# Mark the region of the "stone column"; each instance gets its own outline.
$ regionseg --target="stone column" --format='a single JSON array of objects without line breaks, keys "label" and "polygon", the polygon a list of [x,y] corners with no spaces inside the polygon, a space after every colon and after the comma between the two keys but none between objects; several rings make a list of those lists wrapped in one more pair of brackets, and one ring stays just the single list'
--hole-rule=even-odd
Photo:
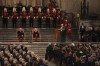
[{"label": "stone column", "polygon": [[26,5],[26,0],[22,0],[22,4],[25,5]]},{"label": "stone column", "polygon": [[27,6],[30,5],[29,2],[29,0],[26,0],[26,4]]},{"label": "stone column", "polygon": [[36,5],[38,6],[42,6],[42,0],[36,0]]},{"label": "stone column", "polygon": [[29,5],[35,6],[35,1],[38,1],[36,0],[29,0],[28,3],[29,1]]},{"label": "stone column", "polygon": [[42,0],[42,6],[45,6],[45,0]]},{"label": "stone column", "polygon": [[61,8],[61,1],[63,0],[56,0],[56,1],[58,8]]},{"label": "stone column", "polygon": [[64,5],[68,3],[66,1],[68,0],[61,0],[61,9],[64,10],[65,10],[66,5]]},{"label": "stone column", "polygon": [[11,2],[13,1],[9,0],[8,0],[8,4],[11,8],[12,4]]},{"label": "stone column", "polygon": [[3,7],[4,6],[6,5],[6,1],[4,0],[2,0]]},{"label": "stone column", "polygon": [[2,5],[2,0],[1,0],[0,5],[1,7]]}]

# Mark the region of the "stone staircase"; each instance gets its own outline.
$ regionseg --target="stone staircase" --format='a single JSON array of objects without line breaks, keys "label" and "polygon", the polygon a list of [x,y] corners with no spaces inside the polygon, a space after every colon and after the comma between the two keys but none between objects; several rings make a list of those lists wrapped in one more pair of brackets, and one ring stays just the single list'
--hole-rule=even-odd
[{"label": "stone staircase", "polygon": [[27,42],[0,42],[0,46],[3,45],[3,46],[12,45],[17,45],[21,44],[26,47],[28,48],[29,52],[33,52],[38,56],[42,58],[45,58],[46,48],[48,46],[49,42],[31,42],[33,43]]},{"label": "stone staircase", "polygon": [[37,42],[39,43],[29,43],[32,44],[28,46],[26,45],[27,46],[29,51],[32,51],[37,55],[42,58],[45,58],[46,48],[48,46],[48,42],[44,43],[46,42],[39,42],[41,43]]},{"label": "stone staircase", "polygon": [[[16,33],[16,29],[0,29],[0,42],[18,42],[17,34]],[[30,40],[28,33],[29,32],[25,32],[25,37],[23,41],[24,42],[28,42],[29,38]]]},{"label": "stone staircase", "polygon": [[[17,34],[16,33],[16,29],[0,29],[0,42],[18,42]],[[41,35],[41,40],[38,41],[40,42],[54,42],[55,40],[55,29],[40,29]],[[34,42],[34,39],[32,39],[32,31],[31,33],[32,29],[30,28],[25,28],[24,30],[25,32],[23,33],[25,33],[23,42]]]},{"label": "stone staircase", "polygon": [[24,30],[25,32],[25,36],[23,42],[19,42],[17,37],[16,30],[17,29],[11,29],[7,28],[9,29],[0,29],[0,45],[4,44],[8,45],[6,44],[22,44],[26,46],[29,50],[30,51],[34,51],[35,53],[36,54],[41,57],[44,58],[45,57],[45,53],[46,47],[47,47],[49,42],[55,42],[55,29],[47,29],[43,28],[45,29],[40,29],[41,33],[41,41],[39,40],[38,42],[34,42],[34,39],[32,39],[32,35],[31,30],[33,29],[29,28],[25,28]]}]

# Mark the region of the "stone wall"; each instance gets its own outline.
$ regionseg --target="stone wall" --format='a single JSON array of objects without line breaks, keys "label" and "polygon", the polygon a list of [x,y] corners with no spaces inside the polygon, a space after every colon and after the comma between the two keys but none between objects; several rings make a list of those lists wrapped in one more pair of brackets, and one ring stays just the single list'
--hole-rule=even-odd
[{"label": "stone wall", "polygon": [[[65,11],[69,13],[70,12],[76,13],[80,13],[81,8],[81,4],[80,6],[81,1],[84,1],[82,0],[61,0],[61,9],[63,10],[67,10]],[[100,14],[100,0],[87,0],[89,3],[89,12],[90,14],[93,13],[91,14],[95,13],[96,14]]]},{"label": "stone wall", "polygon": [[[84,1],[82,0],[55,0],[57,3],[59,8],[63,9],[61,10],[66,10],[66,12],[70,13],[74,12],[72,13],[80,13],[81,6],[80,5],[81,1]],[[100,14],[100,0],[87,0],[89,3],[89,13],[91,14],[95,13],[93,14]],[[33,6],[38,5],[38,6],[42,6],[42,4],[43,4],[47,5],[49,0],[21,0],[23,4],[25,5],[30,4]],[[1,1],[0,4],[1,5],[8,5],[13,6],[19,2],[20,0],[0,0]]]}]

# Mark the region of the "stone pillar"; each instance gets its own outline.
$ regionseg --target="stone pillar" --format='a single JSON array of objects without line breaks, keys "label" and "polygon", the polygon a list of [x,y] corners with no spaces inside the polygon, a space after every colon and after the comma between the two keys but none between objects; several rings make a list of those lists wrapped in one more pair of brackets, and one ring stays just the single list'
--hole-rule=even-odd
[{"label": "stone pillar", "polygon": [[46,5],[45,1],[47,0],[42,0],[42,6],[46,6]]},{"label": "stone pillar", "polygon": [[55,0],[57,4],[58,8],[61,8],[61,1],[63,0]]},{"label": "stone pillar", "polygon": [[36,6],[36,0],[33,0],[33,6]]},{"label": "stone pillar", "polygon": [[26,0],[26,6],[30,5],[29,4],[29,0]]},{"label": "stone pillar", "polygon": [[12,6],[12,2],[11,4],[12,1],[11,0],[7,0],[9,1],[7,2],[10,7]]},{"label": "stone pillar", "polygon": [[1,0],[0,5],[1,7],[2,5],[2,0]]},{"label": "stone pillar", "polygon": [[36,1],[35,3],[36,0],[27,0],[29,1],[29,5],[35,6]]},{"label": "stone pillar", "polygon": [[3,6],[5,6],[6,2],[5,0],[2,0]]},{"label": "stone pillar", "polygon": [[36,0],[36,5],[38,6],[42,6],[42,0]]},{"label": "stone pillar", "polygon": [[22,4],[25,5],[26,5],[26,0],[22,0]]},{"label": "stone pillar", "polygon": [[66,1],[68,0],[61,0],[61,9],[64,10],[65,10],[65,9],[67,2]]}]

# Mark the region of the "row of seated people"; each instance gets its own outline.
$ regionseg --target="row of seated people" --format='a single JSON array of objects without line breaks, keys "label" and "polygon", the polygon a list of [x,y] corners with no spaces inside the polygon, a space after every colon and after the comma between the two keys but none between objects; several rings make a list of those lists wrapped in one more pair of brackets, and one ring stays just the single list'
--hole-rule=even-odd
[{"label": "row of seated people", "polygon": [[0,46],[0,66],[48,66],[47,62],[48,64],[48,62],[43,60],[43,59],[39,57],[35,54],[33,53],[35,52],[29,52],[27,48],[28,47],[26,47],[22,45],[7,45],[9,46],[2,45],[4,46]]},{"label": "row of seated people", "polygon": [[26,27],[27,19],[29,19],[30,27],[33,27],[36,17],[38,20],[38,27],[42,28],[40,27],[42,27],[42,22],[44,17],[46,20],[45,21],[46,27],[50,27],[50,23],[52,19],[52,24],[54,25],[51,25],[55,28],[56,28],[58,23],[61,19],[62,18],[64,18],[64,13],[63,15],[61,11],[56,9],[57,8],[53,8],[51,11],[48,7],[45,14],[44,15],[41,8],[38,8],[37,14],[36,12],[35,14],[33,7],[30,7],[29,10],[28,14],[26,11],[27,10],[24,6],[22,9],[20,13],[20,16],[18,16],[18,13],[16,8],[14,7],[12,10],[12,11],[9,16],[7,8],[2,9],[4,10],[1,15],[3,19],[3,27],[7,27],[8,23],[8,19],[9,19],[11,15],[12,17],[12,21],[13,27],[16,27],[17,21],[18,23],[18,18],[21,18],[22,19],[21,22],[22,20],[21,24],[22,22],[22,27]]},{"label": "row of seated people", "polygon": [[[36,40],[34,41],[39,41],[37,40],[41,37],[40,30],[38,28],[34,28],[32,31],[32,38]],[[23,28],[19,28],[18,30],[17,28],[17,37],[20,43],[21,42],[24,40],[24,34],[25,32]]]},{"label": "row of seated people", "polygon": [[80,38],[82,42],[100,42],[100,27],[98,26],[95,27],[91,26],[85,26],[83,23],[80,27]]},{"label": "row of seated people", "polygon": [[57,44],[53,44],[49,43],[48,47],[46,49],[45,59],[49,61],[55,61],[53,62],[57,64],[57,66],[100,66],[100,45],[98,44],[85,43],[81,44],[82,43],[74,44],[76,43],[68,44],[59,44],[61,45]]}]

